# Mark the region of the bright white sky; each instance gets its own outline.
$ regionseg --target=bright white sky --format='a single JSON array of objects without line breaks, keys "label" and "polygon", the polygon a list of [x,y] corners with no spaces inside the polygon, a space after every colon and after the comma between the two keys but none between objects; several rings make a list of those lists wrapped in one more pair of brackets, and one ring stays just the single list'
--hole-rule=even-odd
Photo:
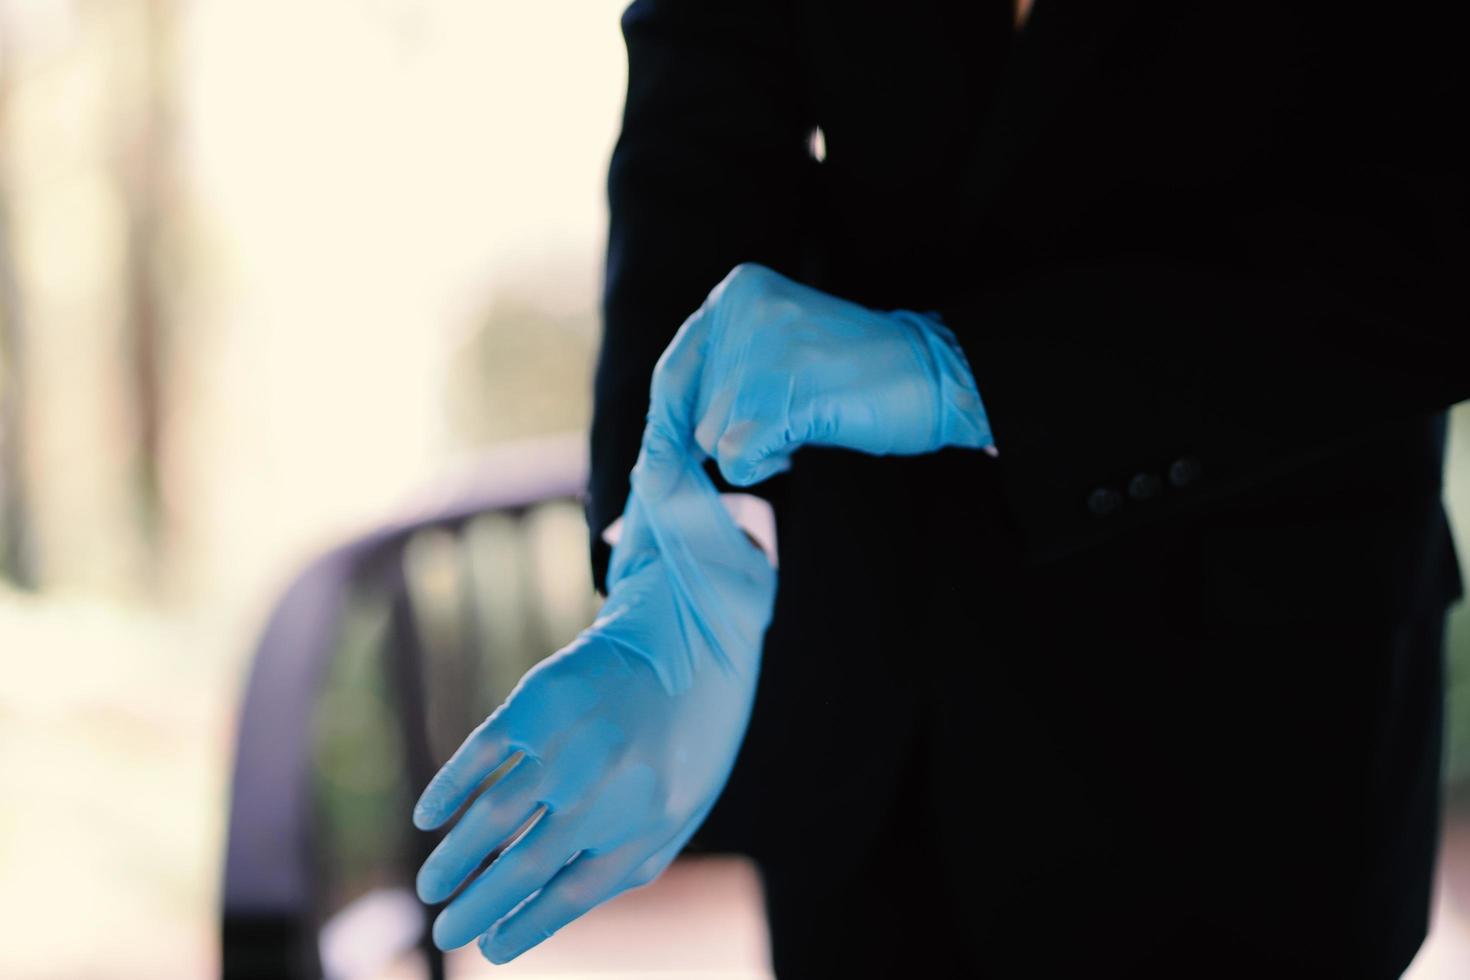
[{"label": "bright white sky", "polygon": [[384,0],[207,0],[194,4],[183,37],[187,102],[186,161],[198,206],[221,252],[220,289],[204,310],[212,373],[198,376],[197,407],[179,421],[196,465],[177,476],[209,503],[199,522],[199,555],[228,563],[212,572],[234,588],[258,584],[261,568],[379,514],[442,467],[446,446],[443,390],[447,357],[495,291],[511,290],[561,309],[592,309],[600,273],[605,173],[624,95],[625,63],[617,22],[623,0],[534,3]]}]

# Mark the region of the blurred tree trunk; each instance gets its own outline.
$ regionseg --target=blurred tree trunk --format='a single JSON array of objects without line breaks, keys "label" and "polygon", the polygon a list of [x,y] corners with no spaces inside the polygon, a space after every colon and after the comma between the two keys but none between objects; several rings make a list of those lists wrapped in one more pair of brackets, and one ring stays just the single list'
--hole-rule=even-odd
[{"label": "blurred tree trunk", "polygon": [[137,98],[138,112],[117,135],[119,142],[119,177],[126,202],[127,224],[125,348],[128,354],[128,377],[134,409],[136,440],[135,488],[140,531],[155,570],[166,531],[162,482],[167,342],[167,302],[164,290],[165,225],[173,186],[174,80],[173,50],[175,11],[173,0],[137,0],[141,46]]},{"label": "blurred tree trunk", "polygon": [[0,7],[0,575],[23,588],[32,588],[36,585],[25,467],[25,402],[24,309],[17,270],[9,212],[10,188],[7,176],[8,123],[7,112],[13,52],[7,50],[4,10]]}]

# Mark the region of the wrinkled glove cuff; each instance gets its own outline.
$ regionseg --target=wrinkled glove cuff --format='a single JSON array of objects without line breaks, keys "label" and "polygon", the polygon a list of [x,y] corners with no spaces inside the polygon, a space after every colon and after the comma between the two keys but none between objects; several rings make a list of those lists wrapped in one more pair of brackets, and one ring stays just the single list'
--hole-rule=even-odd
[{"label": "wrinkled glove cuff", "polygon": [[923,314],[910,311],[895,311],[894,315],[900,318],[922,345],[932,370],[937,399],[936,422],[936,446],[982,449],[996,455],[996,446],[982,398],[967,359],[954,333],[934,314]]}]

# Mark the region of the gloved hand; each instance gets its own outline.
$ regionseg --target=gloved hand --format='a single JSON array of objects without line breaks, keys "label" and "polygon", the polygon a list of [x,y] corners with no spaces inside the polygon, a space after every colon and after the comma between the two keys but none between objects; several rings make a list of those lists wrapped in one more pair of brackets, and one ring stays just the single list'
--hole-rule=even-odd
[{"label": "gloved hand", "polygon": [[[543,805],[546,813],[452,901],[434,923],[433,939],[444,950],[481,936],[480,949],[492,962],[506,963],[607,898],[651,880],[671,861],[702,822],[726,782],[749,720],[764,633],[774,601],[775,571],[730,519],[691,447],[651,440],[635,466],[622,537],[612,556],[608,598],[593,626],[527,674],[503,704],[469,736],[427,787],[414,812],[414,823],[424,830],[442,825],[503,762],[520,758],[472,804],[421,868],[416,885],[424,902],[442,902]],[[666,486],[656,514],[638,492],[660,452],[674,454],[656,461]]]},{"label": "gloved hand", "polygon": [[[789,467],[790,455],[802,445],[841,447],[874,454],[924,454],[947,446],[981,448],[993,445],[992,433],[972,373],[951,331],[932,316],[907,311],[877,312],[797,283],[761,265],[738,265],[682,326],[660,360],[653,378],[650,420],[668,442],[693,437],[704,451],[715,458],[725,479],[736,485],[754,484]],[[651,501],[677,476],[672,470],[668,480],[655,476],[646,483]]]}]

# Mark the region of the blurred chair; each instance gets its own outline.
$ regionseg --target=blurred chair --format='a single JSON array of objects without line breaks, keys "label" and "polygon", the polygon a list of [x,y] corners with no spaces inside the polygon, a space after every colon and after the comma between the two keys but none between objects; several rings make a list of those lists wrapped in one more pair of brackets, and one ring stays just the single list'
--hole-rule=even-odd
[{"label": "blurred chair", "polygon": [[414,797],[460,740],[504,695],[527,666],[570,638],[595,608],[585,557],[585,529],[576,500],[585,481],[584,440],[579,437],[518,445],[490,455],[402,516],[334,549],[309,564],[284,590],[255,649],[238,726],[223,891],[223,976],[281,978],[362,975],[417,945],[432,977],[444,977],[443,958],[427,939],[426,917],[411,888],[416,867],[438,841],[413,829],[408,818]]},{"label": "blurred chair", "polygon": [[[223,975],[230,980],[426,975],[443,979],[446,960],[428,941],[426,914],[413,892],[413,875],[438,838],[412,830],[411,804],[438,766],[533,662],[567,642],[595,611],[579,497],[585,478],[584,441],[574,438],[517,445],[488,455],[402,515],[318,557],[287,586],[256,646],[238,728],[223,892]],[[615,967],[622,946],[656,932],[668,972],[747,977],[766,976],[764,937],[754,872],[705,858],[662,880],[665,894],[633,893],[568,929],[581,932],[587,952],[558,951],[570,973],[595,973],[585,956]],[[1435,933],[1407,977],[1424,980],[1464,976],[1470,958],[1470,797],[1461,792],[1447,810]]]}]

